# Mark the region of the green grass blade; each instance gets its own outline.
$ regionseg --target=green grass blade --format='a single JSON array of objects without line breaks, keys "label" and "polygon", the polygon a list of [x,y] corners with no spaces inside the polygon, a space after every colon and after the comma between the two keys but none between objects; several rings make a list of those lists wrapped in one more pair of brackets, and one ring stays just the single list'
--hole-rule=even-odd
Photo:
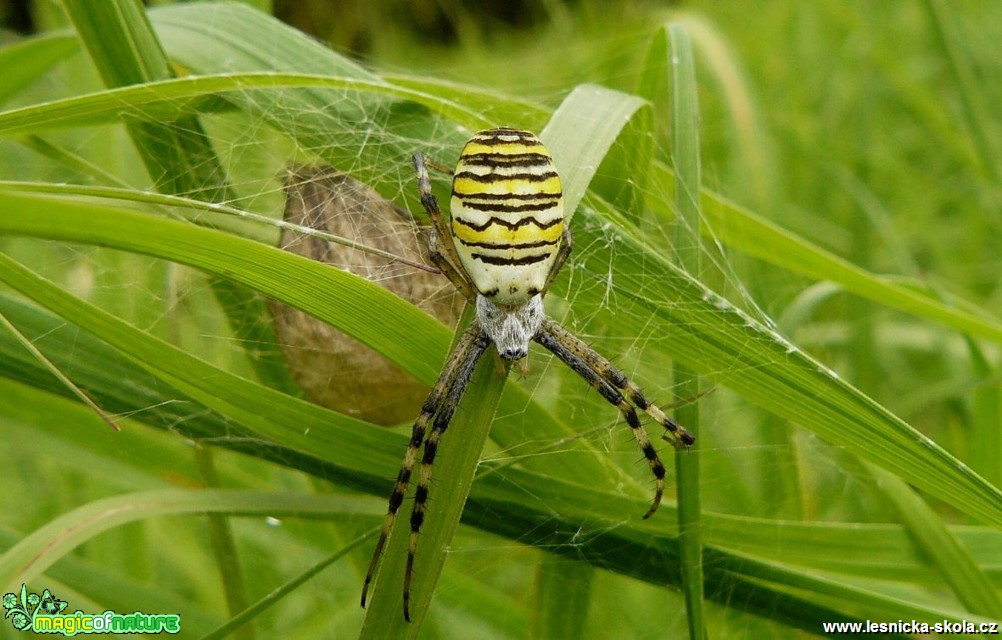
[{"label": "green grass blade", "polygon": [[582,637],[585,631],[591,598],[591,587],[595,578],[595,570],[586,563],[548,554],[543,557],[537,570],[535,583],[536,613],[531,622],[532,626],[529,637],[540,639],[567,637]]},{"label": "green grass blade", "polygon": [[166,78],[171,75],[169,64],[142,8],[138,5],[126,1],[112,0],[96,5],[78,0],[64,0],[63,4],[78,34],[106,85],[111,87],[135,84]]},{"label": "green grass blade", "polygon": [[571,220],[601,163],[629,123],[646,107],[646,103],[637,97],[593,85],[577,86],[564,100],[540,135],[540,139],[546,144],[553,157],[561,176],[567,219]]},{"label": "green grass blade", "polygon": [[996,462],[1002,458],[1002,431],[998,427],[1002,422],[1002,388],[990,382],[999,378],[997,366],[994,370],[980,347],[968,337],[966,341],[971,361],[971,369],[979,382],[972,404],[972,430],[971,465],[973,469],[998,486],[1002,485],[1002,467]]},{"label": "green grass blade", "polygon": [[[702,273],[701,262],[699,193],[701,189],[699,135],[699,113],[694,63],[690,38],[684,26],[670,23],[662,35],[668,39],[669,54],[664,57],[664,65],[670,74],[671,102],[670,124],[672,156],[675,166],[676,182],[675,201],[677,216],[673,231],[673,250],[680,267],[698,279]],[[706,617],[703,605],[704,589],[701,525],[699,456],[697,443],[696,452],[677,451],[675,455],[679,487],[678,515],[680,538],[680,559],[689,625],[689,635],[692,640],[706,638]],[[701,394],[699,377],[684,364],[674,363],[673,370],[675,393],[685,398],[698,398]],[[700,431],[700,413],[698,403],[682,406],[676,413],[676,419],[698,438]]]},{"label": "green grass blade", "polygon": [[[945,607],[939,601],[932,605],[920,605],[896,596],[882,594],[870,588],[833,579],[821,574],[791,571],[781,563],[763,563],[753,559],[737,557],[727,563],[739,571],[723,577],[733,598],[771,598],[776,606],[793,608],[804,607],[815,610],[802,617],[798,612],[785,609],[773,614],[793,625],[818,634],[822,621],[862,620],[866,616],[874,616],[870,620],[918,620],[928,622],[974,618],[981,622],[987,619]],[[713,565],[719,559],[716,551],[710,550],[707,557],[708,573],[717,574],[717,567]],[[777,587],[775,592],[761,591],[755,587],[764,583]],[[810,593],[811,598],[802,598],[795,594]]]},{"label": "green grass blade", "polygon": [[997,141],[998,130],[992,131],[992,122],[985,110],[977,77],[964,50],[963,37],[957,32],[946,5],[940,0],[924,0],[922,4],[931,23],[956,84],[961,101],[964,117],[981,161],[981,169],[997,183],[1002,178],[997,147],[992,141]]},{"label": "green grass blade", "polygon": [[[272,100],[282,99],[292,102],[285,109],[308,111],[310,105],[321,102],[322,93],[289,94],[276,90],[296,88],[314,88],[349,91],[369,96],[385,96],[413,101],[427,106],[437,113],[463,123],[472,128],[487,126],[491,123],[470,109],[426,92],[389,84],[377,79],[362,79],[293,72],[245,72],[170,79],[111,89],[0,113],[0,134],[9,136],[104,124],[118,124],[123,117],[141,119],[172,120],[196,113],[220,111],[221,106],[206,99],[217,95],[246,99],[248,95],[260,97],[270,93]],[[283,124],[306,142],[308,130],[305,125],[288,121]],[[263,109],[266,104],[251,103],[243,106]],[[301,105],[294,104],[293,96],[301,101]]]},{"label": "green grass blade", "polygon": [[280,601],[329,566],[340,560],[348,554],[373,538],[370,533],[359,537],[345,545],[337,551],[270,592],[265,596],[213,631],[201,637],[201,640],[220,640],[229,636],[246,625],[256,617]]},{"label": "green grass blade", "polygon": [[14,45],[0,48],[0,68],[5,70],[3,81],[0,85],[0,103],[5,102],[39,79],[53,67],[79,49],[79,41],[75,38],[62,34],[51,34],[28,39]]},{"label": "green grass blade", "polygon": [[200,491],[169,489],[133,493],[97,500],[56,518],[32,533],[0,555],[0,583],[6,591],[23,582],[30,582],[67,553],[99,534],[128,522],[169,515],[220,513],[245,516],[327,517],[339,513],[373,512],[371,503],[355,498],[231,490],[204,490]]},{"label": "green grass blade", "polygon": [[[821,280],[831,280],[850,292],[881,305],[934,321],[956,330],[1002,343],[1002,325],[982,314],[976,314],[958,305],[950,306],[911,287],[901,285],[892,279],[874,274],[833,254],[711,191],[703,190],[702,207],[707,225],[713,237],[734,248],[787,270]],[[672,173],[664,167],[656,167],[655,172],[661,174],[654,182],[669,188],[673,181]],[[665,202],[658,206],[665,216],[670,217],[670,205]]]},{"label": "green grass blade", "polygon": [[[107,245],[196,266],[210,273],[230,276],[237,281],[310,312],[379,350],[422,380],[434,380],[447,340],[447,332],[441,324],[378,286],[358,278],[268,246],[187,224],[84,203],[5,192],[0,198],[20,215],[5,216],[4,231],[11,233],[45,233],[27,221],[32,215],[53,206],[51,224],[41,225],[70,241]],[[393,344],[385,338],[393,332],[380,320],[388,310],[408,318],[416,345]],[[358,288],[364,289],[371,298],[368,305],[358,299],[354,307],[347,301],[357,297]],[[57,220],[63,227],[63,232],[57,232]]]},{"label": "green grass blade", "polygon": [[[662,258],[624,220],[614,227],[618,250],[611,259],[612,272],[631,276],[620,278],[619,307],[606,309],[607,320],[627,330],[640,331],[636,316],[658,315],[672,329],[663,339],[663,350],[693,369],[740,393],[746,398],[901,476],[916,486],[942,498],[984,522],[1000,523],[1002,493],[922,434],[913,429],[767,327],[703,287]],[[607,243],[610,230],[601,226],[614,212],[597,216],[582,208],[579,212],[578,238],[590,247],[592,243]],[[610,270],[610,255],[597,253],[581,256],[583,267],[600,274]]]},{"label": "green grass blade", "polygon": [[[321,408],[225,372],[136,329],[112,316],[65,293],[0,253],[0,261],[4,266],[0,279],[59,314],[74,319],[74,323],[104,339],[132,361],[184,393],[261,437],[280,443],[290,448],[322,459],[333,458],[351,468],[365,457],[364,451],[379,448],[371,438],[379,436],[370,430],[358,429],[365,423]],[[331,438],[339,441],[336,447]],[[353,455],[357,463],[351,463]]]},{"label": "green grass blade", "polygon": [[[168,79],[172,76],[170,65],[141,5],[129,0],[113,0],[97,5],[79,0],[65,0],[64,5],[85,47],[107,86],[114,87],[137,85]],[[227,189],[224,172],[199,121],[190,115],[183,115],[173,121],[157,122],[141,117],[133,121],[126,120],[126,127],[158,190],[174,194],[197,194],[210,201],[225,201]]]},{"label": "green grass blade", "polygon": [[871,467],[880,487],[910,534],[917,540],[919,545],[931,559],[960,600],[972,612],[987,617],[1002,618],[1002,601],[999,597],[992,582],[980,568],[957,538],[948,530],[938,515],[914,491],[898,478],[881,469]]}]

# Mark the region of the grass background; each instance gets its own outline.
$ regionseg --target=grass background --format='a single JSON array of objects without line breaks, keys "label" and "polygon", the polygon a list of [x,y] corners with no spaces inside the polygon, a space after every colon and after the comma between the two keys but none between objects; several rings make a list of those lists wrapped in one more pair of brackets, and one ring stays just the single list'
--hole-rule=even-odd
[{"label": "grass background", "polygon": [[[38,36],[3,35],[0,128],[0,282],[0,415],[4,435],[0,573],[5,591],[49,589],[75,609],[180,612],[184,637],[202,637],[252,607],[237,637],[491,636],[751,637],[819,634],[821,620],[998,620],[1002,570],[999,364],[999,70],[995,46],[1002,17],[994,3],[684,3],[548,3],[472,8],[459,3],[178,4],[140,12],[132,2],[67,2],[30,4]],[[361,280],[271,250],[278,231],[243,214],[280,215],[282,169],[292,160],[332,163],[417,212],[408,155],[420,149],[449,164],[470,130],[503,123],[537,129],[555,154],[574,213],[575,253],[548,299],[549,312],[617,362],[663,405],[691,393],[686,376],[700,376],[699,441],[669,480],[678,500],[643,522],[651,484],[617,412],[540,352],[506,384],[484,368],[443,446],[418,571],[416,624],[402,624],[393,552],[367,616],[356,601],[377,526],[409,429],[381,429],[303,402],[282,368],[261,295],[299,306],[372,346],[430,385],[451,341],[450,330]],[[44,357],[123,426],[116,434],[51,373]],[[271,10],[335,45],[328,51],[267,15]],[[670,62],[689,51],[695,62],[695,87]],[[331,566],[290,592],[268,593],[329,562]]]}]

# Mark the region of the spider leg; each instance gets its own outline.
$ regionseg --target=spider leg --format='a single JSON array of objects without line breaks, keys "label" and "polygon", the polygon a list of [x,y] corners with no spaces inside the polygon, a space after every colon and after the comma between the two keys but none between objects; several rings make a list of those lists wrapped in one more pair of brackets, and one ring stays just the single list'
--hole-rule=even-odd
[{"label": "spider leg", "polygon": [[[452,237],[437,200],[432,191],[430,179],[423,154],[414,153],[413,162],[417,175],[421,203],[428,214],[432,224],[429,235],[429,251],[431,260],[460,292],[470,301],[474,301],[476,293],[473,286],[463,272],[455,266],[461,263],[451,238]],[[443,238],[440,251],[439,237]]]},{"label": "spider leg", "polygon": [[561,342],[607,382],[624,393],[636,407],[645,412],[666,429],[666,437],[676,449],[689,448],[695,441],[695,437],[654,404],[649,402],[641,389],[607,359],[599,354],[578,338],[550,319],[545,319],[543,328]]},{"label": "spider leg", "polygon": [[533,338],[552,353],[583,378],[609,402],[618,408],[629,426],[655,478],[656,484],[655,495],[651,506],[643,517],[648,518],[654,514],[660,505],[664,490],[665,468],[642,426],[636,410],[612,384],[590,363],[591,359],[578,349],[581,343],[567,332],[554,322],[547,320]]},{"label": "spider leg", "polygon": [[434,461],[441,437],[448,427],[453,415],[465,392],[470,379],[479,360],[491,342],[490,337],[475,323],[464,336],[462,347],[455,350],[462,353],[455,363],[456,371],[451,384],[443,397],[432,427],[425,441],[420,474],[415,492],[414,503],[411,514],[410,523],[411,528],[404,580],[403,606],[405,619],[410,621],[409,610],[410,589],[419,533],[424,521],[425,511],[432,476]]},{"label": "spider leg", "polygon": [[388,510],[366,576],[361,596],[361,606],[365,607],[369,587],[375,575],[385,545],[395,523],[398,510],[402,504],[420,448],[425,439],[428,425],[448,400],[449,394],[462,370],[461,364],[469,358],[472,344],[483,335],[478,326],[474,326],[463,335],[445,364],[438,380],[422,406],[421,412],[413,425],[411,438],[389,500]]},{"label": "spider leg", "polygon": [[572,251],[573,240],[569,227],[565,226],[562,235],[562,241],[546,280],[543,291],[547,291]]}]

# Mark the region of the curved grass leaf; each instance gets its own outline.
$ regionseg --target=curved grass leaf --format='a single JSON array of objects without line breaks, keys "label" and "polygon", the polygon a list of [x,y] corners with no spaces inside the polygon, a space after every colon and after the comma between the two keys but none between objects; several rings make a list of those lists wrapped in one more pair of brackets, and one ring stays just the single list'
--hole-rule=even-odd
[{"label": "curved grass leaf", "polygon": [[373,95],[383,95],[408,100],[428,106],[440,115],[450,117],[475,128],[490,125],[483,117],[469,109],[431,94],[392,85],[380,80],[364,80],[316,74],[265,72],[252,72],[176,78],[112,89],[12,110],[0,114],[0,135],[21,135],[61,129],[119,123],[123,117],[141,120],[176,120],[182,116],[219,110],[219,105],[206,100],[213,96],[232,94],[240,97],[251,91],[298,88],[319,88],[345,90]]},{"label": "curved grass leaf", "polygon": [[328,517],[335,513],[370,513],[374,511],[371,502],[355,498],[216,489],[199,491],[170,489],[125,494],[92,502],[53,520],[20,541],[0,556],[0,584],[7,590],[20,583],[32,581],[54,562],[96,535],[128,522],[170,515],[219,513],[247,516]]}]

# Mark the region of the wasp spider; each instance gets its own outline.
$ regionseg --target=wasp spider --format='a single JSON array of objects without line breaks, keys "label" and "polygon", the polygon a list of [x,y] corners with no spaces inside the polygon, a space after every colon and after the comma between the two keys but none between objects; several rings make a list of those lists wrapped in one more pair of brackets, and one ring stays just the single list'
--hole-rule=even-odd
[{"label": "wasp spider", "polygon": [[432,221],[429,244],[431,260],[476,309],[475,321],[459,340],[413,426],[411,439],[389,500],[388,510],[361,593],[363,607],[385,543],[395,522],[423,444],[424,448],[410,520],[411,531],[404,579],[403,616],[409,620],[410,587],[418,537],[424,518],[434,461],[440,443],[480,357],[494,343],[501,358],[509,363],[525,357],[533,339],[573,369],[622,413],[656,479],[655,497],[644,518],[655,513],[663,496],[665,469],[638,418],[638,408],[666,428],[666,438],[679,449],[694,444],[694,437],[643,396],[643,391],[607,360],[544,314],[542,298],[571,251],[571,235],[565,226],[561,182],[549,153],[535,134],[517,129],[500,128],[478,132],[465,145],[454,173],[450,207],[451,226],[445,221],[432,190],[424,158],[420,153],[414,155],[421,201]]}]

